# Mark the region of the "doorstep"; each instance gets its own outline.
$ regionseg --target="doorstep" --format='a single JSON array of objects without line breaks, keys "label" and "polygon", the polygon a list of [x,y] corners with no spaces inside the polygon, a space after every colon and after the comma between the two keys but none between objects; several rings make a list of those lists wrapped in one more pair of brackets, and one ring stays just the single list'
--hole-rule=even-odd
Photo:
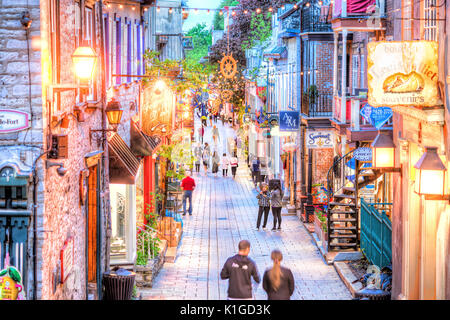
[{"label": "doorstep", "polygon": [[177,247],[168,247],[166,253],[165,257],[164,258],[164,262],[167,263],[174,263],[176,258],[177,251]]},{"label": "doorstep", "polygon": [[348,265],[344,262],[335,261],[333,264],[339,276],[351,293],[354,299],[356,295],[356,292],[362,289],[363,287],[362,283],[358,281],[356,283],[352,283],[357,280],[358,280],[353,273]]},{"label": "doorstep", "polygon": [[281,215],[284,216],[297,216],[297,211],[295,207],[295,205],[290,206],[292,205],[287,204],[286,206],[282,208]]}]

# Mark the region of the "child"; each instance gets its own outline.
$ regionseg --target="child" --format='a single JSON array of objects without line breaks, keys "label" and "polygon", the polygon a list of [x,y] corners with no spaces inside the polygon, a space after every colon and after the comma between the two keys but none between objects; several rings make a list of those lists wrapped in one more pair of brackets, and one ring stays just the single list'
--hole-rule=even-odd
[{"label": "child", "polygon": [[270,209],[270,194],[267,189],[269,189],[267,184],[263,183],[261,189],[260,193],[257,196],[259,208],[257,223],[257,229],[255,230],[259,231],[262,215],[264,211],[264,215],[263,230],[266,230],[266,226]]}]

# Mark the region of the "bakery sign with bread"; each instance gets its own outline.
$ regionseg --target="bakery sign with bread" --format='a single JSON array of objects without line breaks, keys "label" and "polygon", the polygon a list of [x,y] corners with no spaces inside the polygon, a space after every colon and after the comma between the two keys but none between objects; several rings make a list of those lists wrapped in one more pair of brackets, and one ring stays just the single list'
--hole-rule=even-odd
[{"label": "bakery sign with bread", "polygon": [[399,42],[391,41],[386,42],[372,42],[368,43],[368,103],[374,107],[387,106],[434,106],[438,104],[438,44],[434,41],[403,41]]}]

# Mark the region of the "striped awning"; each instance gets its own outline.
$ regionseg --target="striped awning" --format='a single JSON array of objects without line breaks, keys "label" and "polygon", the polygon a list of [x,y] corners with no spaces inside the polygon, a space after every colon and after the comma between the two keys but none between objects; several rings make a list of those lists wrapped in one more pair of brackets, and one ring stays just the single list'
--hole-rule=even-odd
[{"label": "striped awning", "polygon": [[140,160],[136,157],[128,146],[118,133],[114,133],[108,138],[109,154],[109,175],[111,184],[135,184],[135,178],[139,169],[140,164]]},{"label": "striped awning", "polygon": [[156,136],[149,136],[144,133],[138,126],[134,121],[130,120],[130,127],[131,149],[133,153],[137,156],[152,156],[153,152],[159,145],[162,141],[160,137]]},{"label": "striped awning", "polygon": [[265,52],[264,55],[265,57],[277,59],[284,58],[288,55],[287,54],[286,47],[282,46],[277,46],[268,52]]}]

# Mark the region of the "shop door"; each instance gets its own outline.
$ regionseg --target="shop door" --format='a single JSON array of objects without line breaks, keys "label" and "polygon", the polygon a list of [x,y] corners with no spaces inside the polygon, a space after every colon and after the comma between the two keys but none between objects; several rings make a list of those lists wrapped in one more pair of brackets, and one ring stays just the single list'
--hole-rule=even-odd
[{"label": "shop door", "polygon": [[98,166],[96,165],[89,168],[88,193],[88,197],[87,238],[88,250],[87,248],[88,258],[88,282],[97,283],[97,245],[98,213],[98,170]]}]

